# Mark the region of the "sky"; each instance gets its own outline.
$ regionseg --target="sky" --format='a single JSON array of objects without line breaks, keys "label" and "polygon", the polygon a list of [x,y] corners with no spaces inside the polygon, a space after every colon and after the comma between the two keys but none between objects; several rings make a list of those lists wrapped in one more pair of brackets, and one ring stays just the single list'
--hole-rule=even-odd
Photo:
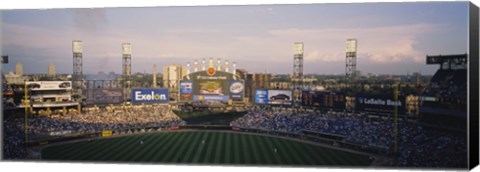
[{"label": "sky", "polygon": [[159,67],[174,64],[193,64],[194,60],[213,57],[237,63],[237,68],[242,68],[254,73],[267,72],[282,74],[289,74],[293,72],[293,42],[304,42],[304,74],[345,74],[345,55],[346,39],[356,38],[358,42],[357,67],[362,73],[385,74],[411,74],[415,72],[431,75],[438,69],[438,65],[425,65],[425,55],[454,54],[462,54],[468,52],[468,2],[409,2],[407,3],[371,3],[325,4],[268,5],[211,6],[183,7],[156,7],[110,8],[7,10],[1,10],[1,55],[9,55],[10,64],[2,65],[2,72],[15,71],[15,63],[23,63],[25,73],[47,73],[48,64],[55,64],[57,73],[73,73],[72,40],[79,40],[83,41],[83,70],[85,74],[113,71],[120,74],[122,70],[122,43],[132,43],[132,72],[143,72],[152,73],[153,63]]}]

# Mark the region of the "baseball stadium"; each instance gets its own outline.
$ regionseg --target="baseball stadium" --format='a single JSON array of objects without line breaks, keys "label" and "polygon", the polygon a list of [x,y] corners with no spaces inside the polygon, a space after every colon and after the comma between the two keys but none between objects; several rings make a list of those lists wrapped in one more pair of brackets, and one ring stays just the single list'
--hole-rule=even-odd
[{"label": "baseball stadium", "polygon": [[[189,69],[176,83],[166,83],[164,88],[126,87],[117,87],[113,84],[85,84],[85,96],[82,102],[73,101],[74,94],[68,94],[72,89],[72,84],[53,81],[28,83],[23,87],[4,84],[5,90],[12,90],[13,94],[4,94],[21,101],[27,96],[34,97],[29,105],[20,103],[18,107],[5,109],[3,114],[12,114],[4,121],[4,158],[8,160],[36,160],[58,162],[98,162],[113,163],[117,162],[140,163],[258,166],[301,166],[384,167],[424,167],[461,168],[466,167],[465,136],[460,133],[466,129],[461,127],[462,116],[453,116],[445,113],[436,101],[455,103],[457,108],[452,110],[457,114],[465,113],[461,99],[465,99],[465,69],[439,69],[416,100],[411,95],[399,94],[400,90],[405,93],[405,89],[398,85],[383,89],[389,94],[369,94],[362,92],[355,94],[345,91],[330,91],[298,90],[271,88],[249,88],[250,81],[246,77],[222,67],[215,68],[211,59],[209,66],[199,67],[196,61],[192,74]],[[440,97],[435,97],[431,94],[442,90],[437,86],[453,81],[463,87],[447,92],[460,96],[455,100],[444,100]],[[453,60],[466,59],[465,55],[427,56],[430,64],[444,64]],[[422,113],[421,117],[412,117],[409,104],[412,100],[424,102],[417,113]],[[444,119],[450,118],[448,124],[432,118],[431,114],[444,115]],[[45,96],[55,93],[56,97],[52,102]],[[245,92],[250,89],[251,96]],[[37,101],[37,97],[44,98]]]},{"label": "baseball stadium", "polygon": [[121,164],[282,167],[321,168],[325,167],[374,169],[383,168],[450,170],[468,170],[478,165],[478,111],[478,59],[478,49],[470,48],[475,39],[469,39],[469,35],[478,35],[478,8],[471,2],[420,2],[416,3],[389,3],[268,5],[130,8],[20,10],[2,10],[2,41],[1,95],[1,159],[15,163],[19,161]]}]

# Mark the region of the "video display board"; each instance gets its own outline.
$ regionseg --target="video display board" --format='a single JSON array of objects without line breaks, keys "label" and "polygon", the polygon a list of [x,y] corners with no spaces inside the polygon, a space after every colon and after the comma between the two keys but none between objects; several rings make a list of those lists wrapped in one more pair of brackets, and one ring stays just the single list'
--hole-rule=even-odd
[{"label": "video display board", "polygon": [[395,101],[394,96],[392,95],[374,95],[360,94],[356,96],[355,102],[355,106],[357,110],[361,111],[365,111],[383,113],[389,113],[393,114],[394,113],[395,105],[399,106],[398,107],[398,113],[400,114],[404,114],[406,110],[405,97],[406,96],[398,96],[398,101]]},{"label": "video display board", "polygon": [[346,103],[345,96],[341,93],[332,92],[326,91],[302,91],[302,103],[301,101],[302,106],[306,106],[322,108],[333,109],[345,109],[346,105]]},{"label": "video display board", "polygon": [[244,85],[243,81],[231,81],[230,84],[229,90],[231,98],[234,101],[243,101],[244,95]]},{"label": "video display board", "polygon": [[132,89],[132,103],[168,103],[169,99],[168,94],[168,89],[158,88],[144,88],[140,89]]},{"label": "video display board", "polygon": [[86,92],[87,96],[86,97],[86,103],[89,104],[111,104],[122,103],[123,101],[123,89],[121,88],[103,88],[99,89],[87,89]]},{"label": "video display board", "polygon": [[224,86],[224,82],[218,81],[200,81],[199,84],[199,94],[208,95],[224,95],[225,93]]},{"label": "video display board", "polygon": [[262,89],[259,89],[255,90],[255,103],[257,104],[261,104],[280,105],[292,105],[292,101],[293,99],[291,90],[276,90]]},{"label": "video display board", "polygon": [[[191,73],[188,77],[184,77],[184,80],[179,83],[182,84],[180,87],[180,99],[184,101],[188,101],[193,99],[195,101],[211,100],[214,101],[243,101],[244,93],[244,86],[243,81],[235,80],[232,73],[221,71],[217,71],[213,68],[209,68],[209,71],[202,71]],[[191,98],[187,98],[190,96],[188,88],[191,86]]]}]

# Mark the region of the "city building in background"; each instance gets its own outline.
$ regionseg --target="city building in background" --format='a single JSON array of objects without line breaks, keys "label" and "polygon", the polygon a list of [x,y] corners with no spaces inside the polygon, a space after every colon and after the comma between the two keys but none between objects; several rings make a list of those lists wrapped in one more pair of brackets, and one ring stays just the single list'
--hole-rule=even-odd
[{"label": "city building in background", "polygon": [[23,64],[19,63],[17,63],[16,66],[16,70],[15,74],[20,75],[18,76],[23,76],[24,72],[23,74]]},{"label": "city building in background", "polygon": [[55,69],[55,65],[53,64],[49,64],[48,67],[48,76],[51,77],[55,77],[56,74]]},{"label": "city building in background", "polygon": [[163,67],[163,87],[165,88],[174,89],[178,89],[179,83],[180,80],[186,75],[187,75],[187,68],[179,64],[174,64],[172,65]]}]

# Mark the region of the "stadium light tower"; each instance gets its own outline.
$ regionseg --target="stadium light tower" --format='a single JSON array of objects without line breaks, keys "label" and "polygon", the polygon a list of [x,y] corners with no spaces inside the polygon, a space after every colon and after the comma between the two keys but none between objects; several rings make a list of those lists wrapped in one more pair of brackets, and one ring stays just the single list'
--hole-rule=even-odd
[{"label": "stadium light tower", "polygon": [[303,62],[304,46],[303,42],[295,42],[294,45],[294,66],[293,64],[294,70],[292,80],[293,80],[294,94],[294,104],[298,105],[297,104],[300,100],[301,90],[303,87]]},{"label": "stadium light tower", "polygon": [[196,59],[194,62],[194,72],[197,72],[198,70],[198,63]]},{"label": "stadium light tower", "polygon": [[229,61],[227,60],[225,60],[225,65],[224,69],[225,67],[225,72],[229,72]]},{"label": "stadium light tower", "polygon": [[130,98],[131,84],[130,78],[131,74],[131,51],[132,51],[130,43],[123,43],[122,48],[123,67],[123,71],[124,93],[124,101],[129,99]]},{"label": "stadium light tower", "polygon": [[217,71],[221,71],[221,65],[222,67],[221,63],[221,60],[222,59],[218,58],[217,63]]},{"label": "stadium light tower", "polygon": [[354,81],[356,78],[356,72],[357,54],[357,40],[355,39],[347,39],[346,46],[346,70],[345,68],[346,74],[346,78],[350,81]]},{"label": "stadium light tower", "polygon": [[80,101],[81,99],[82,86],[83,72],[83,66],[82,62],[83,54],[83,48],[82,41],[78,40],[74,40],[72,43],[73,61],[73,77],[72,75],[73,87],[74,95],[76,95],[77,99],[75,100]]}]

